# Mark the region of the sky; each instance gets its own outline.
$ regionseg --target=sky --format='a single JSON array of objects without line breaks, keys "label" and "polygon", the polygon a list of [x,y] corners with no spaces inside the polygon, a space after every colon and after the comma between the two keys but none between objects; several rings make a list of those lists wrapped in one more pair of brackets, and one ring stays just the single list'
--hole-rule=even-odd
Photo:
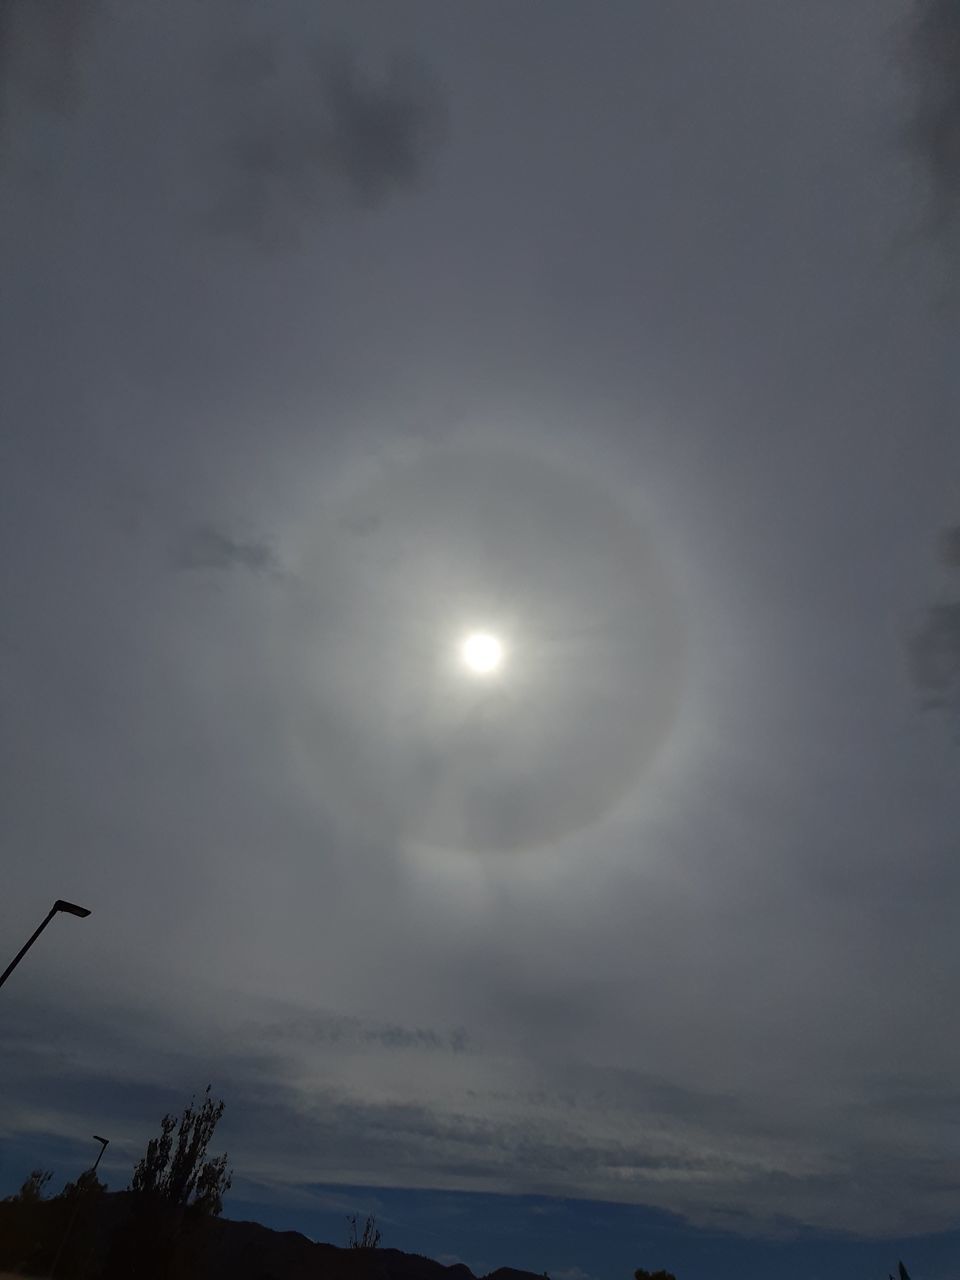
[{"label": "sky", "polygon": [[[218,1135],[237,1173],[226,1210],[340,1242],[344,1211],[376,1207],[387,1243],[486,1269],[510,1263],[566,1280],[613,1280],[642,1265],[700,1277],[885,1275],[902,1255],[916,1280],[960,1275],[960,946],[956,938],[960,741],[949,705],[930,708],[911,656],[918,636],[937,636],[948,661],[960,658],[955,528],[960,517],[956,279],[960,236],[960,17],[955,0],[788,2],[414,0],[206,0],[0,0],[0,822],[5,854],[0,936],[11,957],[58,896],[91,908],[89,920],[58,915],[1,992],[0,1195],[37,1163],[73,1178],[109,1135],[103,1173],[121,1187],[162,1116],[209,1083],[228,1105]],[[497,636],[503,664],[486,677],[465,668],[458,646],[476,630]]]}]

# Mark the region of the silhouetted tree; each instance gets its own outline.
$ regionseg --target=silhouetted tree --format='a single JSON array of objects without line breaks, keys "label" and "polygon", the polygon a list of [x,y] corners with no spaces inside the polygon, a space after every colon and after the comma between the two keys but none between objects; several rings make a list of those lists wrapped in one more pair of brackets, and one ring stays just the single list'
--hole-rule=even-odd
[{"label": "silhouetted tree", "polygon": [[637,1269],[634,1273],[634,1280],[677,1280],[674,1275],[664,1270],[659,1270],[655,1272],[649,1272],[643,1269]]},{"label": "silhouetted tree", "polygon": [[51,1171],[45,1171],[38,1168],[31,1172],[17,1193],[6,1198],[8,1202],[26,1204],[37,1203],[44,1198],[43,1191],[53,1176]]},{"label": "silhouetted tree", "polygon": [[367,1216],[361,1231],[357,1214],[347,1215],[347,1221],[349,1226],[348,1247],[352,1249],[375,1249],[380,1245],[381,1234],[376,1225],[375,1215],[371,1214]]},{"label": "silhouetted tree", "polygon": [[106,1192],[106,1185],[100,1181],[93,1169],[88,1169],[79,1175],[75,1182],[67,1182],[56,1198],[60,1199],[73,1200],[80,1196],[100,1195]]},{"label": "silhouetted tree", "polygon": [[[902,1261],[898,1261],[898,1272],[899,1280],[910,1280],[909,1274],[906,1269]],[[894,1276],[889,1276],[889,1280],[894,1280]]]},{"label": "silhouetted tree", "polygon": [[232,1185],[232,1174],[226,1170],[227,1154],[206,1160],[207,1148],[224,1110],[224,1101],[213,1102],[208,1084],[201,1106],[197,1108],[192,1099],[179,1118],[169,1114],[163,1117],[159,1136],[150,1140],[145,1154],[135,1167],[131,1187],[133,1191],[156,1196],[175,1205],[184,1206],[189,1204],[200,1212],[216,1216],[222,1211],[223,1197]]},{"label": "silhouetted tree", "polygon": [[209,1218],[221,1214],[224,1196],[231,1186],[231,1175],[227,1170],[227,1154],[208,1158],[207,1151],[225,1107],[223,1101],[213,1100],[209,1084],[199,1106],[193,1098],[178,1117],[170,1114],[163,1117],[159,1134],[148,1142],[145,1154],[135,1166],[130,1189],[135,1193],[128,1214],[113,1235],[103,1271],[104,1280],[165,1280],[177,1274],[201,1274],[193,1265],[208,1239]]}]

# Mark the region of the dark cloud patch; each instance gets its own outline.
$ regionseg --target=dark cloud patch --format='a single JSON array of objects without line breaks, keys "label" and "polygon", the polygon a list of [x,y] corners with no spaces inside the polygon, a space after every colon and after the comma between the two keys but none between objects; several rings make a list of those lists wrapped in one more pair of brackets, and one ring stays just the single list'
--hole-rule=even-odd
[{"label": "dark cloud patch", "polygon": [[360,203],[377,204],[392,188],[413,183],[420,176],[423,145],[435,123],[439,105],[434,87],[423,70],[413,63],[395,62],[379,84],[365,78],[352,58],[326,55],[323,60],[324,99],[329,127],[322,159],[339,176]]},{"label": "dark cloud patch", "polygon": [[928,611],[924,624],[913,641],[911,654],[917,679],[933,706],[960,711],[960,602],[948,602],[935,605]]},{"label": "dark cloud patch", "polygon": [[943,531],[940,542],[940,553],[942,561],[950,568],[960,568],[960,524]]},{"label": "dark cloud patch", "polygon": [[454,1052],[461,1052],[467,1047],[467,1035],[461,1028],[444,1035],[430,1029],[416,1027],[410,1028],[393,1024],[383,1026],[371,1028],[366,1033],[366,1038],[374,1041],[387,1048],[420,1048],[448,1050]]},{"label": "dark cloud patch", "polygon": [[23,93],[36,105],[46,110],[65,113],[75,105],[80,94],[83,53],[91,37],[94,23],[101,9],[100,0],[0,0],[0,122],[4,119],[12,98]]},{"label": "dark cloud patch", "polygon": [[[911,656],[915,677],[932,707],[960,714],[960,600],[950,599],[935,604],[928,610],[924,620],[911,642]],[[960,568],[960,526],[952,526],[941,535],[939,551],[941,562],[950,569]]]},{"label": "dark cloud patch", "polygon": [[240,569],[255,573],[275,572],[279,570],[279,561],[273,549],[266,541],[259,539],[238,539],[212,524],[198,524],[188,530],[173,550],[173,563],[176,568],[183,571],[209,570],[222,571]]},{"label": "dark cloud patch", "polygon": [[414,1049],[455,1052],[461,1052],[468,1047],[468,1035],[462,1027],[446,1030],[389,1023],[374,1023],[351,1016],[316,1012],[258,1026],[257,1036],[271,1043],[294,1041],[302,1044],[359,1045],[377,1045],[390,1049]]},{"label": "dark cloud patch", "polygon": [[908,48],[908,63],[913,84],[914,101],[908,129],[908,143],[921,162],[928,176],[931,195],[930,217],[932,230],[940,235],[956,234],[960,228],[960,67],[960,4],[955,0],[914,0]]},{"label": "dark cloud patch", "polygon": [[[443,130],[444,98],[435,79],[417,59],[398,56],[379,67],[369,67],[357,50],[330,40],[295,49],[281,39],[283,22],[271,18],[255,38],[228,37],[213,63],[201,54],[199,63],[186,58],[166,75],[175,75],[175,95],[165,99],[167,84],[153,86],[169,132],[176,133],[187,118],[190,132],[178,141],[191,176],[181,175],[176,198],[198,188],[206,223],[217,231],[263,243],[290,244],[310,220],[346,209],[377,209],[398,190],[415,187]],[[90,71],[88,55],[98,26],[113,12],[102,0],[0,0],[0,128],[6,125],[14,104],[28,103],[35,110],[64,115],[77,106]],[[230,32],[237,19],[229,4],[210,5],[202,22],[192,6],[171,7],[178,27],[202,43],[204,28]],[[140,146],[153,148],[152,127],[143,131]],[[144,84],[150,82],[151,68],[143,68]],[[157,192],[162,205],[171,192]]]},{"label": "dark cloud patch", "polygon": [[300,65],[268,41],[239,45],[219,65],[219,80],[228,103],[226,134],[219,154],[221,185],[210,222],[219,231],[270,242],[296,234],[303,222],[345,202],[355,207],[375,209],[395,192],[418,183],[429,154],[442,132],[443,102],[437,83],[419,62],[398,58],[379,73],[368,73],[354,53],[339,46],[325,46]]}]

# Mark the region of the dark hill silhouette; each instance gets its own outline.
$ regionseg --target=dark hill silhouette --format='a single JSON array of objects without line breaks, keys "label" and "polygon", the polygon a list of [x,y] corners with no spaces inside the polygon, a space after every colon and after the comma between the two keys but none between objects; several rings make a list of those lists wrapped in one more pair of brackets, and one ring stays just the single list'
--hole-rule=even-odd
[{"label": "dark hill silhouette", "polygon": [[[278,1232],[255,1222],[215,1218],[125,1191],[91,1197],[74,1221],[56,1270],[56,1280],[109,1280],[116,1276],[150,1279],[202,1280],[478,1280],[465,1264],[444,1265],[429,1258],[389,1248],[355,1249],[314,1242],[298,1232]],[[0,1270],[11,1269],[25,1275],[48,1276],[75,1206],[54,1198],[31,1204],[0,1202]],[[510,1268],[501,1268],[482,1280],[543,1280],[542,1276]]]}]

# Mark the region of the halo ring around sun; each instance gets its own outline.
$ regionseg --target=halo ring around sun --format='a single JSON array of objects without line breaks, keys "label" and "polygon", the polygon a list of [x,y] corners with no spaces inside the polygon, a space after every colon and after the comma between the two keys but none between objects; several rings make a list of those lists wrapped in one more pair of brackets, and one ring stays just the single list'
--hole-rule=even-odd
[{"label": "halo ring around sun", "polygon": [[648,527],[620,505],[609,484],[517,451],[448,446],[424,449],[415,457],[366,460],[362,474],[340,476],[315,532],[315,559],[302,572],[324,586],[326,610],[317,622],[306,686],[313,696],[293,693],[303,737],[298,754],[320,804],[346,826],[373,838],[471,851],[516,850],[552,843],[595,823],[630,793],[671,732],[684,686],[685,632],[679,604]]}]

